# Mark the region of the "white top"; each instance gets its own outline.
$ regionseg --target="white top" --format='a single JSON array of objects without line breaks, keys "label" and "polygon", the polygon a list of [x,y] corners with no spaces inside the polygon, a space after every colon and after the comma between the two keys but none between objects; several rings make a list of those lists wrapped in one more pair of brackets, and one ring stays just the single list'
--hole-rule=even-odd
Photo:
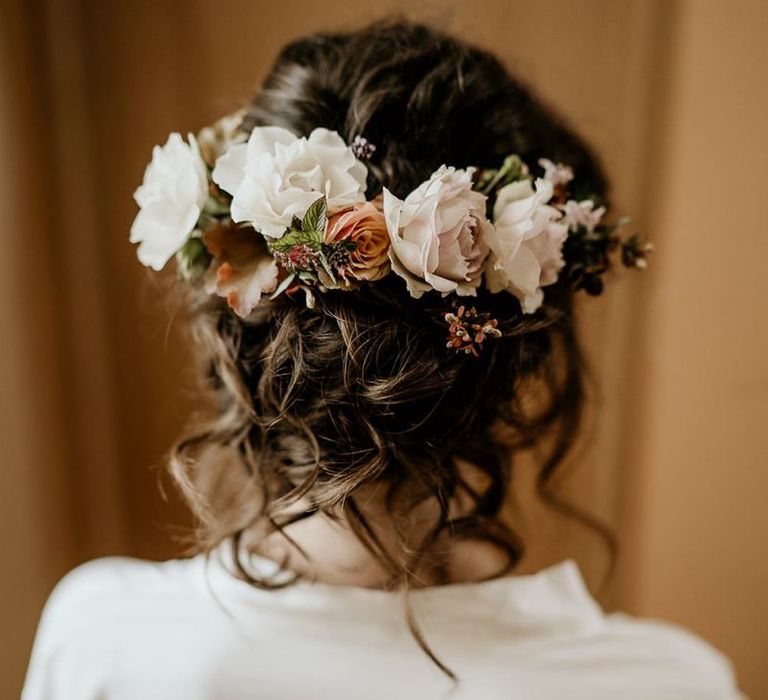
[{"label": "white top", "polygon": [[[588,593],[575,563],[566,561],[534,575],[510,577],[486,582],[448,585],[412,591],[413,606],[429,645],[460,678],[456,686],[418,648],[405,624],[401,593],[304,582],[276,591],[261,591],[233,577],[221,559],[200,557],[156,563],[124,558],[105,558],[78,567],[58,584],[43,610],[22,700],[325,700],[540,699],[597,700],[731,700],[739,697],[728,660],[703,641],[680,629],[660,622],[637,620],[623,614],[604,614]],[[256,557],[253,565],[274,571],[275,563]]]}]

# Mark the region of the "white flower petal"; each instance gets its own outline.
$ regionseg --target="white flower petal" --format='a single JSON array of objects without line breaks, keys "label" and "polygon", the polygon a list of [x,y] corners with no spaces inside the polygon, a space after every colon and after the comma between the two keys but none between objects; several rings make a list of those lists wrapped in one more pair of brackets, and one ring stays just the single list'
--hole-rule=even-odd
[{"label": "white flower petal", "polygon": [[213,180],[233,197],[231,208],[233,221],[249,223],[267,236],[279,238],[290,224],[293,215],[302,217],[311,203],[322,195],[326,196],[329,214],[351,205],[364,202],[367,174],[367,168],[354,155],[338,134],[326,129],[315,129],[308,138],[298,138],[287,130],[277,127],[257,127],[252,132],[244,148],[236,146],[219,159],[213,174]]},{"label": "white flower petal", "polygon": [[154,147],[152,160],[146,168],[142,185],[134,192],[134,197],[140,208],[131,228],[130,241],[140,244],[137,253],[141,263],[159,271],[183,245],[194,229],[208,195],[208,185],[207,170],[194,135],[190,134],[186,143],[178,133],[172,133],[164,146]]},{"label": "white flower petal", "polygon": [[572,168],[561,163],[555,163],[547,158],[542,158],[537,162],[544,170],[544,179],[548,180],[556,187],[560,185],[565,185],[573,179],[574,175]]},{"label": "white flower petal", "polygon": [[563,217],[568,226],[569,230],[574,231],[583,226],[590,232],[599,224],[606,210],[604,206],[594,210],[594,202],[591,200],[583,200],[581,201],[569,200],[559,207],[563,213]]},{"label": "white flower petal", "polygon": [[221,156],[217,160],[212,175],[212,180],[224,191],[230,194],[234,193],[242,182],[244,177],[247,152],[247,144],[240,143],[232,146]]},{"label": "white flower petal", "polygon": [[310,145],[317,146],[329,146],[337,149],[342,148],[346,149],[347,145],[337,132],[321,127],[316,127],[310,134],[307,140]]},{"label": "white flower petal", "polygon": [[553,182],[539,177],[533,187],[526,181],[515,182],[501,189],[494,207],[494,229],[488,234],[488,243],[491,253],[485,272],[487,286],[491,292],[509,291],[518,298],[525,314],[537,310],[543,301],[542,287],[556,282],[559,272],[563,265],[562,247],[567,235],[567,225],[557,220],[562,216],[558,210],[547,204],[554,192]]}]

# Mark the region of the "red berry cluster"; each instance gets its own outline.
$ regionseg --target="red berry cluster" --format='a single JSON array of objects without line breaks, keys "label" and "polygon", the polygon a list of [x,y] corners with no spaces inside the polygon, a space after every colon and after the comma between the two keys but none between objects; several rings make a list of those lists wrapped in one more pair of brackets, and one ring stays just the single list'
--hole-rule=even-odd
[{"label": "red berry cluster", "polygon": [[490,318],[488,314],[479,314],[474,306],[468,309],[463,304],[454,312],[445,312],[444,319],[449,325],[447,347],[455,349],[457,353],[471,354],[477,358],[487,338],[499,338],[502,334],[498,327],[498,321],[494,318]]}]

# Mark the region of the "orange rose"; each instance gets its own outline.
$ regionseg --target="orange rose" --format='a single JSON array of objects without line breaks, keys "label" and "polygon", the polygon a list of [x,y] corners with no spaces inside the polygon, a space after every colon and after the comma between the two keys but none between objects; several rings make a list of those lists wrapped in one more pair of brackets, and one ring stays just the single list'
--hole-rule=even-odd
[{"label": "orange rose", "polygon": [[348,275],[358,280],[375,281],[386,275],[389,270],[388,254],[390,241],[383,213],[370,201],[352,207],[336,214],[329,219],[325,237],[326,243],[336,243],[347,240],[356,243],[355,249],[350,251],[349,263],[346,271]]}]

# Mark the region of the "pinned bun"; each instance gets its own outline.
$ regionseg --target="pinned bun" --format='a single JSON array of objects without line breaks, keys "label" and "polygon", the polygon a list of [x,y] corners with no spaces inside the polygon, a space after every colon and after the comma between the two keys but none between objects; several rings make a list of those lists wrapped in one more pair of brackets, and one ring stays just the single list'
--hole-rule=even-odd
[{"label": "pinned bun", "polygon": [[[542,313],[522,318],[513,296],[479,290],[471,304],[511,323],[510,330],[476,357],[446,351],[446,326],[439,316],[440,298],[434,291],[417,300],[408,296],[401,278],[392,276],[351,294],[336,289],[318,296],[314,310],[283,297],[261,304],[247,322],[205,293],[193,301],[192,326],[210,370],[211,385],[221,413],[177,444],[172,459],[175,476],[202,522],[205,548],[256,525],[281,529],[287,507],[300,501],[309,505],[299,517],[312,517],[318,510],[335,516],[342,505],[352,528],[395,583],[412,584],[412,572],[428,565],[428,554],[437,542],[453,539],[487,540],[507,554],[506,572],[520,560],[524,546],[519,536],[499,518],[517,450],[547,444],[551,449],[541,465],[540,491],[552,500],[547,484],[576,436],[583,403],[583,370],[572,318],[572,292],[567,284],[550,286]],[[322,34],[301,39],[285,47],[249,108],[243,126],[279,125],[303,136],[320,126],[338,131],[350,143],[360,134],[377,147],[368,163],[370,196],[385,187],[403,197],[443,163],[495,167],[511,152],[532,164],[544,156],[570,164],[592,193],[606,194],[602,172],[586,146],[488,53],[424,26],[400,22],[376,25],[350,34]],[[390,490],[393,514],[431,499],[440,513],[419,549],[391,552],[378,542],[355,495],[359,487],[379,481]],[[484,476],[482,489],[471,488],[459,464],[472,462]],[[461,495],[472,504],[458,516],[451,509],[451,500]]]}]

